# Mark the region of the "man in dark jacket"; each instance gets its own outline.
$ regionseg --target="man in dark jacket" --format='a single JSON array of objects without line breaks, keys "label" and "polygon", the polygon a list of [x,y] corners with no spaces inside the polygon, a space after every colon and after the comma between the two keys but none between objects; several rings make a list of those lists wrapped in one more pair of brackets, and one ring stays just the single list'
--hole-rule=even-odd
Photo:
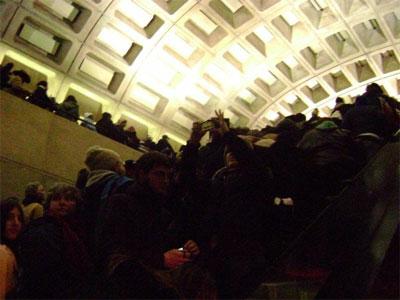
[{"label": "man in dark jacket", "polygon": [[104,112],[101,119],[96,123],[96,128],[97,132],[112,139],[117,140],[117,135],[118,135],[116,126],[113,124],[112,119],[111,121],[112,116],[110,113]]},{"label": "man in dark jacket", "polygon": [[59,106],[57,112],[58,115],[65,118],[75,122],[79,119],[79,106],[77,101],[75,97],[71,95],[69,95]]},{"label": "man in dark jacket", "polygon": [[48,85],[47,81],[41,81],[37,83],[37,85],[36,89],[33,93],[29,98],[28,101],[35,105],[48,110],[50,111],[54,111],[55,109],[55,103],[53,99],[48,97],[47,92]]},{"label": "man in dark jacket", "polygon": [[205,225],[211,227],[211,247],[210,258],[207,265],[216,280],[220,298],[246,298],[262,282],[268,261],[271,257],[266,257],[269,253],[266,242],[268,238],[268,243],[272,243],[273,224],[271,224],[271,211],[272,207],[271,188],[271,179],[267,168],[261,164],[253,150],[252,146],[231,132],[224,120],[222,112],[217,112],[222,140],[225,147],[224,155],[225,167],[218,171],[213,178],[213,188],[215,207],[214,213],[210,209],[211,219]]},{"label": "man in dark jacket", "polygon": [[101,208],[105,203],[111,194],[124,192],[129,185],[133,182],[130,178],[123,176],[125,174],[125,170],[123,162],[118,153],[108,149],[97,146],[94,146],[88,149],[85,162],[89,170],[87,181],[83,193],[83,205],[82,218],[86,225],[88,240],[89,251],[94,255],[94,240],[95,230],[98,219],[98,215]]},{"label": "man in dark jacket", "polygon": [[169,187],[169,178],[171,174],[171,168],[168,158],[163,154],[156,152],[151,152],[143,155],[136,163],[136,182],[127,190],[126,195],[116,195],[111,197],[102,211],[101,219],[96,230],[97,238],[96,238],[99,257],[107,282],[109,282],[110,292],[113,297],[124,298],[145,298],[149,297],[164,298],[168,296],[162,286],[158,284],[152,275],[152,270],[173,269],[190,261],[190,258],[199,254],[199,248],[194,241],[186,239],[178,234],[179,231],[171,215],[164,207]]}]

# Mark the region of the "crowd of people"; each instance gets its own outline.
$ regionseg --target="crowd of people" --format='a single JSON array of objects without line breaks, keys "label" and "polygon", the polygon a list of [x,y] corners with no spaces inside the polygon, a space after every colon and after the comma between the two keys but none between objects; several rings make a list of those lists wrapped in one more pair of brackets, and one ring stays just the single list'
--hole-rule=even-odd
[{"label": "crowd of people", "polygon": [[[196,298],[207,299],[248,297],[265,278],[267,268],[288,246],[291,241],[331,202],[332,196],[338,194],[384,144],[398,139],[400,105],[395,99],[385,95],[379,85],[373,83],[356,99],[355,104],[346,104],[339,97],[331,116],[323,119],[315,112],[309,121],[303,114],[287,116],[275,126],[268,126],[259,131],[229,128],[221,111],[217,111],[211,129],[203,130],[201,124],[195,123],[186,144],[172,160],[167,137],[163,137],[162,145],[156,150],[145,153],[135,162],[131,161],[124,163],[117,152],[97,146],[88,149],[85,162],[86,168],[80,171],[75,186],[62,183],[56,184],[46,193],[42,184],[35,182],[27,185],[24,201],[11,197],[1,202],[0,297],[39,298]],[[128,138],[123,134],[126,120],[114,126],[110,114],[105,113],[95,126],[98,132],[125,143]],[[200,140],[208,131],[211,142],[200,147]]]},{"label": "crowd of people", "polygon": [[13,63],[8,63],[0,67],[0,89],[5,91],[15,96],[56,114],[73,122],[79,122],[81,126],[97,132],[127,146],[137,149],[154,150],[160,151],[172,157],[176,155],[174,150],[168,141],[168,138],[165,134],[156,144],[149,136],[144,142],[138,138],[135,127],[129,126],[126,130],[127,120],[121,120],[116,124],[113,123],[111,114],[107,112],[103,113],[101,119],[95,122],[93,112],[85,112],[82,118],[80,115],[78,100],[72,95],[68,95],[62,103],[56,103],[55,99],[47,95],[48,84],[47,81],[40,80],[36,85],[36,89],[31,93],[25,89],[25,84],[31,83],[31,78],[27,72],[23,70],[13,70]]}]

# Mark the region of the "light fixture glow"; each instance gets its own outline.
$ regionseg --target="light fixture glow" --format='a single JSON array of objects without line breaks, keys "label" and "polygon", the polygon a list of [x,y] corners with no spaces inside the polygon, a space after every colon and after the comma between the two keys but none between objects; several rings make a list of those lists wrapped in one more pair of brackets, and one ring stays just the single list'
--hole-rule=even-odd
[{"label": "light fixture glow", "polygon": [[142,87],[137,85],[138,86],[134,86],[131,92],[130,96],[135,100],[141,103],[152,110],[154,110],[158,103],[160,99],[160,97],[146,89]]},{"label": "light fixture glow", "polygon": [[234,124],[238,122],[239,120],[239,116],[233,112],[229,109],[224,111],[224,117],[229,119],[231,124]]},{"label": "light fixture glow", "polygon": [[278,119],[279,118],[279,114],[277,112],[270,110],[266,113],[266,118],[271,121],[274,121]]},{"label": "light fixture glow", "polygon": [[257,99],[256,95],[255,95],[247,89],[245,89],[241,91],[238,96],[244,100],[248,103],[251,104]]},{"label": "light fixture glow", "polygon": [[296,59],[295,60],[294,56],[289,56],[287,57],[282,61],[287,65],[287,66],[293,69],[294,68],[298,65],[298,63]]},{"label": "light fixture glow", "polygon": [[213,64],[211,64],[207,67],[206,71],[211,77],[218,81],[218,82],[223,83],[226,77],[226,76],[225,72],[215,65]]},{"label": "light fixture glow", "polygon": [[311,89],[312,89],[316,88],[319,84],[319,83],[316,79],[312,79],[310,80],[305,84]]},{"label": "light fixture glow", "polygon": [[95,59],[89,56],[86,56],[81,65],[79,69],[91,77],[106,85],[107,86],[109,85],[114,75],[115,71],[111,69]]},{"label": "light fixture glow", "polygon": [[292,26],[296,25],[299,21],[298,17],[293,13],[289,11],[287,11],[281,14],[282,18],[286,21],[288,25]]},{"label": "light fixture glow", "polygon": [[19,32],[19,37],[20,37],[31,44],[41,49],[49,54],[55,55],[60,45],[60,43],[55,40],[53,35],[48,32],[37,29],[29,24],[24,24],[20,33]]},{"label": "light fixture glow", "polygon": [[121,13],[130,19],[141,28],[144,28],[148,26],[152,19],[153,19],[154,15],[149,13],[141,7],[131,0],[125,0],[120,3],[118,9]]},{"label": "light fixture glow", "polygon": [[328,5],[325,0],[310,0],[311,4],[315,7],[314,8],[318,10],[322,10],[328,8]]},{"label": "light fixture glow", "polygon": [[293,93],[289,93],[291,94],[286,95],[284,99],[285,99],[285,101],[289,104],[293,104],[297,101],[298,97]]},{"label": "light fixture glow", "polygon": [[268,71],[265,71],[260,75],[262,80],[264,81],[269,85],[270,85],[274,84],[277,80],[277,79],[272,73]]},{"label": "light fixture glow", "polygon": [[244,5],[238,0],[221,0],[226,7],[233,13],[235,13]]},{"label": "light fixture glow", "polygon": [[202,30],[208,35],[212,34],[217,28],[219,26],[213,22],[213,21],[200,10],[196,12],[192,15],[191,20],[194,24]]},{"label": "light fixture glow", "polygon": [[131,40],[117,30],[112,28],[113,27],[104,27],[101,31],[97,37],[98,41],[112,50],[118,55],[123,57],[128,51],[131,48],[132,44]]},{"label": "light fixture glow", "polygon": [[265,26],[262,25],[262,26],[257,27],[254,31],[257,36],[262,40],[267,43],[273,39],[273,35],[267,30]]},{"label": "light fixture glow", "polygon": [[172,120],[185,128],[190,129],[191,129],[193,124],[193,120],[188,117],[183,113],[181,111],[177,111],[174,115],[172,119]]},{"label": "light fixture glow", "polygon": [[147,73],[156,80],[161,82],[166,85],[168,85],[172,82],[173,78],[177,75],[177,71],[166,63],[159,59],[150,59],[146,68],[146,73]]},{"label": "light fixture glow", "polygon": [[202,105],[206,105],[210,98],[210,96],[197,86],[194,86],[190,91],[189,97],[193,98],[194,100],[198,102]]},{"label": "light fixture glow", "polygon": [[309,47],[315,55],[316,54],[317,54],[322,51],[322,46],[319,44],[314,44],[310,46]]},{"label": "light fixture glow", "polygon": [[60,19],[65,18],[71,21],[75,19],[79,12],[74,6],[64,0],[40,0],[40,2],[52,10],[55,15],[60,18]]},{"label": "light fixture glow", "polygon": [[234,44],[229,50],[229,51],[239,62],[243,63],[248,59],[250,55],[243,47],[238,44]]},{"label": "light fixture glow", "polygon": [[166,43],[167,45],[181,56],[186,59],[190,58],[190,57],[193,53],[195,49],[194,47],[193,47],[187,42],[176,34],[170,34],[166,39]]}]

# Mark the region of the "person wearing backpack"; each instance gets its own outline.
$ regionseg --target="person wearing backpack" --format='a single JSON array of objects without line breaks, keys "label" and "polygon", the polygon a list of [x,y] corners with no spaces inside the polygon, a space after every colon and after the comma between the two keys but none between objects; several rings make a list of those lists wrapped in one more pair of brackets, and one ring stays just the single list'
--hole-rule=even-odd
[{"label": "person wearing backpack", "polygon": [[83,190],[83,206],[81,214],[82,219],[86,226],[85,227],[87,232],[89,253],[94,254],[94,242],[95,230],[99,211],[107,200],[109,196],[115,193],[123,193],[133,182],[133,180],[125,175],[125,169],[123,161],[118,153],[110,149],[103,148],[98,146],[93,146],[87,150],[85,163],[89,171],[87,182]]}]

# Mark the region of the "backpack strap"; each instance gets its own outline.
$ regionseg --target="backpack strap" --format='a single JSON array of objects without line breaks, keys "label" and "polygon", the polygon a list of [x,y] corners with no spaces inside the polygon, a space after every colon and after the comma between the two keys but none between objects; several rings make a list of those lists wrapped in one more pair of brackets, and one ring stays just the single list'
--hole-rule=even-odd
[{"label": "backpack strap", "polygon": [[123,185],[128,182],[132,181],[134,180],[126,176],[122,176],[116,175],[114,177],[109,180],[108,181],[105,186],[102,192],[101,197],[101,202],[104,203],[104,202],[112,193],[112,192]]}]

